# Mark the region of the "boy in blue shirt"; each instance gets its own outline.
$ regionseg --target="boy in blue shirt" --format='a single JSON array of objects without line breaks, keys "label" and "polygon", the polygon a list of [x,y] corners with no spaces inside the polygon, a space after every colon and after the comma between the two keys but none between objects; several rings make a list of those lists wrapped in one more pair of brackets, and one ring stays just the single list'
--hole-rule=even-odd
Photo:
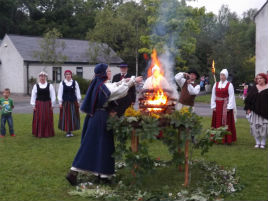
[{"label": "boy in blue shirt", "polygon": [[1,133],[0,137],[2,138],[5,137],[6,131],[5,127],[6,121],[7,121],[9,128],[10,135],[13,137],[15,136],[13,127],[12,110],[14,108],[14,104],[12,99],[9,98],[10,94],[10,89],[6,88],[3,92],[3,94],[4,98],[1,98],[0,101],[1,119]]}]

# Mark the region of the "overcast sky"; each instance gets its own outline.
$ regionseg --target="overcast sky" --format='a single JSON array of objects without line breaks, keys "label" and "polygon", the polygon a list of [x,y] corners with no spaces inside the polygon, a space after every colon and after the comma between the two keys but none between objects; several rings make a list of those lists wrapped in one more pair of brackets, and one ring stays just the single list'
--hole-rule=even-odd
[{"label": "overcast sky", "polygon": [[187,2],[187,4],[192,6],[195,7],[200,7],[205,6],[206,10],[206,11],[210,12],[211,11],[217,15],[220,8],[223,4],[228,5],[228,6],[232,12],[236,12],[239,16],[242,16],[243,12],[244,12],[250,9],[250,8],[254,8],[259,9],[265,4],[266,0],[198,0],[191,2]]}]

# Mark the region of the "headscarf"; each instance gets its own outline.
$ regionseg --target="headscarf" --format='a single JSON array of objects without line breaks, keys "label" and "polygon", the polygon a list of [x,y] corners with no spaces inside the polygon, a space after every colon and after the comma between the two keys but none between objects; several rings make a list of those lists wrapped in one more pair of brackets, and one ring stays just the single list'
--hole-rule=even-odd
[{"label": "headscarf", "polygon": [[39,76],[44,75],[47,77],[48,77],[48,74],[46,72],[42,71],[39,73]]},{"label": "headscarf", "polygon": [[108,99],[110,95],[110,91],[108,89],[104,84],[104,83],[107,79],[106,71],[109,65],[101,63],[96,65],[94,70],[95,74],[95,78],[92,81],[88,89],[84,100],[82,104],[80,109],[91,116],[94,114],[97,107],[102,107],[105,102],[107,102]]},{"label": "headscarf", "polygon": [[72,71],[70,70],[66,70],[64,73],[64,77],[66,73],[70,73],[72,78]]},{"label": "headscarf", "polygon": [[220,74],[224,74],[226,78],[227,81],[228,77],[228,73],[227,69],[222,69],[222,72],[221,70]]}]

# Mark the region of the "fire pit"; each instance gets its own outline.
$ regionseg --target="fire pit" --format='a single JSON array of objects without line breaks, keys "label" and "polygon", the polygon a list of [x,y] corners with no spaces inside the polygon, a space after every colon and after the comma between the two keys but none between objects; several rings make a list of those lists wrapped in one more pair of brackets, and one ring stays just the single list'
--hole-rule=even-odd
[{"label": "fire pit", "polygon": [[175,106],[177,102],[177,100],[173,98],[172,99],[171,93],[172,95],[172,90],[164,89],[144,89],[140,92],[139,101],[139,108],[142,113],[168,113],[168,114],[174,111],[175,110]]}]

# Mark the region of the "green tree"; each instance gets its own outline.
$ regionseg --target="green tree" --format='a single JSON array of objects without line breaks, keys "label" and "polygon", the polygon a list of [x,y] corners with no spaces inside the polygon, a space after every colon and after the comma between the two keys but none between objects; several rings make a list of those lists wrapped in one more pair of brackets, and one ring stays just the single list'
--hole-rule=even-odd
[{"label": "green tree", "polygon": [[62,53],[65,48],[65,43],[59,39],[62,35],[61,34],[58,30],[54,28],[55,29],[49,30],[49,31],[45,33],[43,38],[40,42],[40,51],[36,51],[34,52],[34,56],[40,60],[42,64],[48,64],[57,65],[62,63],[68,58]]}]

